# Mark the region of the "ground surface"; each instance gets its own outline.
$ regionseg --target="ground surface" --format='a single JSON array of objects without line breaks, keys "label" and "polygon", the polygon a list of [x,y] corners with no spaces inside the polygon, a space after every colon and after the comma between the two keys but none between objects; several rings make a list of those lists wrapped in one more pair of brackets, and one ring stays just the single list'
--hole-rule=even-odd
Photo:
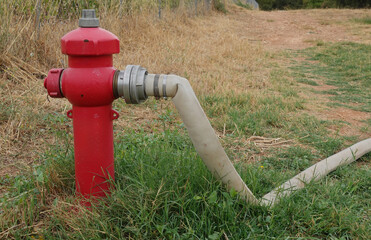
[{"label": "ground surface", "polygon": [[244,28],[240,31],[242,35],[248,37],[251,42],[261,43],[268,51],[274,51],[288,49],[301,49],[316,45],[319,41],[329,42],[350,41],[360,43],[371,43],[371,28],[367,25],[360,25],[356,26],[352,23],[352,19],[364,17],[370,14],[370,10],[357,10],[323,9],[321,10],[307,10],[285,11],[273,11],[269,12],[259,11],[253,11],[249,12],[235,10],[238,14],[235,16],[238,20],[246,23]]},{"label": "ground surface", "polygon": [[[4,52],[0,54],[0,215],[0,238],[71,239],[158,239],[205,239],[237,239],[277,237],[322,239],[331,237],[338,239],[360,239],[370,235],[369,178],[369,155],[357,163],[338,170],[321,181],[311,184],[273,209],[255,208],[240,202],[233,190],[229,193],[212,178],[195,151],[171,101],[149,99],[145,104],[133,106],[117,99],[112,106],[120,112],[120,118],[114,122],[116,179],[114,192],[100,210],[85,213],[84,217],[76,218],[75,205],[72,123],[65,115],[71,106],[66,99],[47,99],[42,79],[51,67],[66,67],[66,58],[60,54],[60,38],[66,33],[76,28],[76,20],[42,24],[40,35],[46,38],[36,39],[31,19],[14,21],[6,36],[8,40]],[[354,143],[371,136],[371,108],[369,82],[370,45],[371,35],[370,25],[355,20],[371,15],[371,10],[343,10],[251,11],[231,5],[226,15],[218,13],[195,17],[182,17],[165,13],[162,21],[143,14],[119,20],[114,12],[100,12],[102,27],[116,34],[121,41],[121,53],[114,56],[114,67],[124,69],[127,64],[139,64],[146,67],[151,73],[173,73],[188,78],[223,145],[244,180],[258,198],[314,163]]]},{"label": "ground surface", "polygon": [[[247,39],[250,44],[256,47],[260,47],[269,54],[281,53],[285,51],[302,49],[327,42],[349,41],[367,44],[371,43],[371,29],[369,25],[357,24],[352,19],[370,15],[371,10],[339,10],[335,9],[321,10],[274,11],[270,12],[258,11],[250,11],[237,7],[231,7],[226,17],[215,16],[201,20],[206,27],[206,35],[211,33],[210,37],[202,36],[205,46],[215,44],[211,42],[219,37],[228,40],[228,34],[232,34],[235,42],[242,42]],[[0,125],[0,133],[5,136],[1,142],[2,160],[0,168],[0,176],[16,174],[26,166],[30,166],[45,145],[45,136],[31,133],[37,137],[31,140],[21,138],[24,133],[20,130],[24,120],[22,115],[15,121],[9,121]],[[330,101],[327,95],[322,94],[310,95],[306,91],[300,94],[307,101],[306,105],[310,108],[310,113],[323,120],[337,120],[346,121],[351,124],[344,124],[338,131],[344,135],[359,135],[363,138],[370,137],[370,131],[362,132],[358,130],[366,125],[362,120],[371,118],[370,112],[362,112],[342,107],[330,108],[324,105]],[[48,105],[43,90],[38,83],[26,84],[26,89],[18,95],[22,95],[37,88],[39,93],[35,100],[38,104],[34,108]],[[317,91],[337,88],[323,83],[317,86],[309,86]],[[288,69],[291,63],[287,58],[282,58],[281,68]],[[257,69],[262,72],[261,76],[264,85],[266,69]],[[220,35],[223,28],[227,28],[224,36]],[[195,86],[196,90],[206,87],[202,85]],[[3,90],[10,95],[14,94],[8,89]],[[43,127],[38,126],[35,128],[44,131]],[[165,69],[165,71],[177,71],[174,69]],[[39,149],[36,151],[28,151],[31,149]],[[305,60],[298,57],[297,61]],[[68,107],[64,101],[64,108]],[[147,115],[144,120],[151,117]],[[193,85],[200,84],[196,81]],[[135,115],[133,119],[139,119]],[[147,113],[152,111],[147,109]]]},{"label": "ground surface", "polygon": [[[259,11],[246,11],[235,9],[235,17],[238,21],[245,22],[244,26],[239,31],[242,37],[247,37],[252,44],[258,44],[262,46],[269,52],[275,52],[289,50],[298,50],[319,45],[325,42],[342,42],[347,41],[366,44],[371,44],[371,29],[370,25],[360,24],[354,24],[354,19],[365,17],[370,15],[371,11],[366,9],[350,10],[332,9],[310,10],[282,11],[273,11],[269,12]],[[330,101],[328,95],[320,94],[315,94],[315,97],[311,96],[306,92],[300,96],[307,99],[310,113],[323,120],[334,120],[345,121],[349,123],[344,125],[338,130],[341,135],[351,136],[358,135],[362,138],[371,137],[371,132],[362,132],[358,130],[365,126],[364,120],[371,118],[371,114],[368,112],[358,111],[342,107],[324,107],[324,105]],[[324,91],[337,88],[320,81],[322,79],[316,79],[321,83],[317,86],[309,87],[318,91]],[[299,57],[295,60],[300,61],[304,60]]]}]

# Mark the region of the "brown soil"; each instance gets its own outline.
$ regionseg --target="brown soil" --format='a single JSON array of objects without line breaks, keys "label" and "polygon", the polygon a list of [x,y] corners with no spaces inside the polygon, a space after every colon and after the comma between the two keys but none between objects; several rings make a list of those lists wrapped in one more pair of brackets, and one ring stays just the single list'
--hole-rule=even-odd
[{"label": "brown soil", "polygon": [[[306,113],[314,116],[322,120],[328,120],[341,121],[341,124],[336,124],[330,127],[333,133],[338,134],[344,136],[359,136],[359,138],[363,139],[371,137],[371,129],[368,129],[367,125],[366,120],[371,118],[371,114],[367,112],[358,111],[351,109],[343,107],[329,107],[327,104],[331,102],[329,98],[331,95],[319,93],[317,94],[308,95],[307,89],[299,94],[306,100],[306,110],[304,110]],[[332,89],[336,89],[334,87],[325,84],[318,86],[301,86],[304,88],[312,88],[316,90],[323,91]]]},{"label": "brown soil", "polygon": [[233,12],[238,13],[235,17],[239,20],[245,22],[245,26],[241,34],[248,37],[249,41],[260,43],[269,50],[300,49],[310,47],[322,42],[330,42],[349,41],[363,43],[371,43],[371,29],[368,25],[356,23],[354,19],[371,15],[371,9],[344,10],[334,9],[308,10],[282,11],[273,11],[269,12],[261,11],[246,11],[235,8]]},{"label": "brown soil", "polygon": [[370,133],[360,131],[360,128],[365,127],[363,121],[371,117],[369,113],[357,111],[350,109],[342,107],[338,107],[334,109],[332,109],[319,111],[318,114],[319,117],[325,120],[339,120],[344,122],[340,128],[334,130],[339,132],[340,135],[345,136],[351,136],[358,135],[362,138],[366,138],[371,137]]}]

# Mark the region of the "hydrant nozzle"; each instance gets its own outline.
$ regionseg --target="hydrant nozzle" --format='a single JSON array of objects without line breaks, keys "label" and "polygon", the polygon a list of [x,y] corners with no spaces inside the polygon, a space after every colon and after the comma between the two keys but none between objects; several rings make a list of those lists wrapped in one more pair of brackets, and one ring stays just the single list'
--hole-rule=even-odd
[{"label": "hydrant nozzle", "polygon": [[48,91],[48,95],[54,98],[62,98],[64,97],[60,86],[60,82],[63,70],[65,70],[62,68],[54,68],[56,69],[51,69],[48,74],[44,81],[44,86],[47,90]]},{"label": "hydrant nozzle", "polygon": [[118,71],[115,75],[113,81],[113,90],[115,98],[121,97],[124,98],[127,104],[138,104],[146,100],[148,97],[145,91],[145,78],[148,73],[146,69],[140,66],[136,65],[128,65],[124,71]]}]

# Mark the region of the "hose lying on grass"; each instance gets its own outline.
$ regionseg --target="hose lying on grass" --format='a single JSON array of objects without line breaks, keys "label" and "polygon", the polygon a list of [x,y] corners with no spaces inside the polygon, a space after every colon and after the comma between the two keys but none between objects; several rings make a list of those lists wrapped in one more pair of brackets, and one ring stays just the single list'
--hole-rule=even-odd
[{"label": "hose lying on grass", "polygon": [[243,181],[226,154],[218,139],[191,86],[186,79],[173,75],[160,75],[148,74],[145,80],[145,91],[148,96],[163,97],[172,97],[172,100],[178,110],[195,148],[205,164],[217,179],[219,179],[226,185],[228,189],[234,189],[239,192],[240,196],[248,202],[257,205],[272,206],[278,202],[281,197],[288,196],[296,190],[304,188],[307,183],[318,180],[340,166],[349,164],[371,151],[371,138],[359,142],[348,148],[317,163],[303,171],[283,184],[264,196],[261,200],[257,199]]}]

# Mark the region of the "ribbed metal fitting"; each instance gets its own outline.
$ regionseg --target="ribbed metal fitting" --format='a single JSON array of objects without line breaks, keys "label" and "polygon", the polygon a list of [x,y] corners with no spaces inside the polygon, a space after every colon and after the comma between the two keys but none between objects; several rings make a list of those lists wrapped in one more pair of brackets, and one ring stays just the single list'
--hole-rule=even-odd
[{"label": "ribbed metal fitting", "polygon": [[97,18],[96,17],[95,9],[83,9],[82,12],[82,16],[79,20],[79,27],[86,28],[92,28],[99,27],[99,19]]},{"label": "ribbed metal fitting", "polygon": [[148,74],[146,69],[140,66],[136,65],[128,65],[124,71],[120,71],[115,74],[113,84],[113,91],[116,98],[120,97],[124,98],[127,104],[138,104],[146,100],[148,97],[145,92],[145,79],[147,74]]}]

